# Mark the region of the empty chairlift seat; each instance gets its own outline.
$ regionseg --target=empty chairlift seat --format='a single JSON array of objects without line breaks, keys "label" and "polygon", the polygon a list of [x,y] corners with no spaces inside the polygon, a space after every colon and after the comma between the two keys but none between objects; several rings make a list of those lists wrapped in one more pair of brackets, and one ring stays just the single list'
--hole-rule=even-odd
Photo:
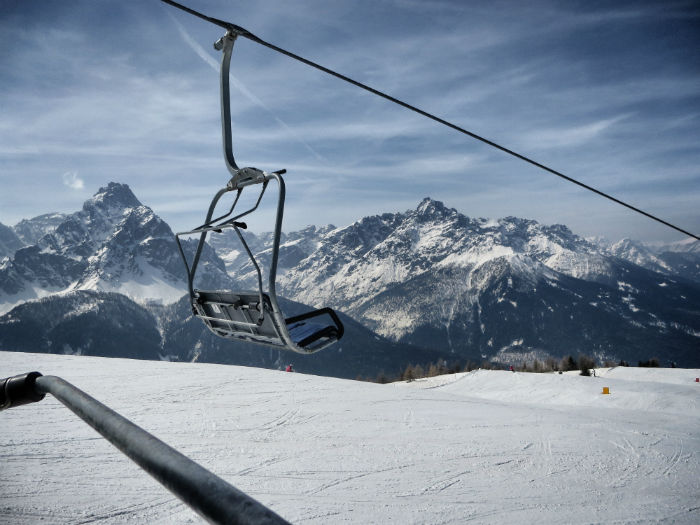
[{"label": "empty chairlift seat", "polygon": [[343,325],[335,312],[329,308],[323,308],[285,319],[280,323],[279,317],[275,315],[269,295],[264,292],[261,304],[259,294],[248,292],[239,293],[224,291],[200,291],[195,292],[196,299],[193,303],[195,314],[202,319],[209,329],[218,336],[274,346],[303,353],[310,353],[323,349],[341,338],[343,334]]},{"label": "empty chairlift seat", "polygon": [[[252,168],[242,168],[231,180],[225,188],[217,193],[211,204],[204,224],[190,231],[178,233],[175,238],[187,270],[189,290],[193,313],[202,320],[213,333],[221,337],[268,345],[301,353],[313,353],[329,346],[343,337],[344,328],[337,314],[330,308],[321,308],[291,317],[285,318],[279,306],[275,291],[275,281],[280,242],[285,192],[283,171],[268,173]],[[213,231],[220,232],[227,228],[233,229],[256,271],[258,286],[258,291],[199,290],[194,287],[195,275],[207,235]],[[270,180],[278,181],[279,195],[269,272],[267,278],[267,290],[263,290],[263,279],[262,272],[241,231],[248,226],[240,221],[258,208]],[[260,193],[253,207],[235,216],[234,212],[244,187],[261,184]],[[188,262],[180,241],[181,235],[200,235],[192,263]],[[215,219],[211,218],[221,196],[236,191],[236,197],[228,213]]]},{"label": "empty chairlift seat", "polygon": [[[253,167],[238,168],[233,153],[230,114],[229,68],[234,42],[239,33],[232,26],[226,25],[227,33],[215,44],[215,48],[223,52],[220,75],[222,133],[225,163],[231,178],[225,187],[217,192],[210,205],[204,224],[190,231],[176,234],[177,245],[187,271],[189,295],[194,315],[198,316],[213,333],[221,337],[258,343],[286,349],[301,353],[311,353],[322,349],[339,340],[343,334],[343,325],[334,311],[329,308],[323,308],[285,319],[278,303],[275,290],[275,283],[285,196],[284,170],[268,173]],[[209,232],[221,232],[232,228],[257,272],[257,291],[199,290],[194,287],[197,269]],[[268,185],[271,180],[277,181],[279,192],[274,230],[272,253],[267,280],[267,290],[263,289],[262,272],[241,231],[248,228],[242,219],[252,213],[258,208]],[[256,202],[250,209],[236,214],[236,208],[244,188],[257,187],[261,188]],[[188,261],[179,238],[185,235],[200,235],[193,258]],[[229,192],[235,192],[233,203],[227,213],[214,219],[214,212],[221,198]]]}]

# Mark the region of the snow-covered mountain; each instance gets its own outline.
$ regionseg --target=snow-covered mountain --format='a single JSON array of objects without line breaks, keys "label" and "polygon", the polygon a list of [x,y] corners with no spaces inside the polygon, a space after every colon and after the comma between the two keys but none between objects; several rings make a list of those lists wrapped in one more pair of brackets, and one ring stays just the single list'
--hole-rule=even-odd
[{"label": "snow-covered mountain", "polygon": [[66,218],[66,214],[60,213],[48,213],[29,219],[23,219],[13,227],[14,233],[27,245],[34,245],[45,235],[54,231]]},{"label": "snow-covered mountain", "polygon": [[[84,203],[82,210],[69,215],[52,214],[21,222],[17,227],[23,234],[25,240],[34,241],[32,245],[20,248],[0,265],[0,313],[26,300],[43,297],[56,292],[72,290],[95,290],[117,292],[142,300],[177,301],[186,291],[185,274],[170,227],[136,198],[127,185],[111,183]],[[202,256],[201,274],[206,282],[227,282],[224,263],[208,248]]]},{"label": "snow-covered mountain", "polygon": [[[347,313],[388,339],[433,348],[445,348],[463,358],[476,360],[487,358],[510,362],[525,357],[587,353],[602,359],[638,359],[644,352],[682,361],[694,353],[700,340],[700,285],[681,278],[672,266],[642,246],[627,240],[608,247],[579,237],[562,225],[546,226],[531,220],[508,217],[498,220],[472,219],[427,197],[413,210],[364,218],[344,228],[311,229],[290,236],[281,249],[295,255],[279,274],[278,292],[294,300],[317,306],[328,305]],[[238,255],[227,259],[240,266],[237,277],[253,285],[252,267]],[[270,246],[256,237],[256,249],[263,254]]]},{"label": "snow-covered mountain", "polygon": [[307,302],[330,301],[350,311],[365,303],[368,299],[424,274],[431,274],[446,269],[474,270],[490,261],[502,258],[509,260],[525,257],[532,261],[532,270],[540,274],[549,269],[574,277],[592,280],[605,280],[613,271],[610,261],[585,240],[572,234],[564,225],[544,226],[534,221],[508,217],[500,220],[472,219],[431,199],[424,199],[414,211],[365,218],[345,228],[336,229],[322,237],[320,248],[281,278],[281,289],[290,297]]},{"label": "snow-covered mountain", "polygon": [[664,243],[653,246],[658,253],[671,252],[693,253],[700,254],[700,241],[692,238],[687,238],[680,241],[669,243]]},{"label": "snow-covered mountain", "polygon": [[[323,237],[336,228],[331,225],[319,227],[313,225],[295,232],[281,234],[277,271],[279,276],[296,267],[304,259],[321,247]],[[251,287],[255,287],[256,275],[254,268],[247,254],[233,231],[229,229],[219,233],[213,232],[208,239],[208,243],[212,246],[224,261],[228,270],[235,275],[237,279]],[[245,239],[258,261],[265,268],[269,267],[273,237],[272,232],[255,233],[245,232]]]},{"label": "snow-covered mountain", "polygon": [[623,259],[645,268],[672,276],[679,276],[692,281],[700,282],[700,241],[694,240],[687,240],[674,243],[656,245],[643,243],[629,239],[624,239],[615,243],[604,242],[598,243],[604,253]]},{"label": "snow-covered mountain", "polygon": [[616,257],[626,260],[642,267],[662,273],[673,273],[673,268],[657,255],[652,248],[631,239],[625,238],[615,243],[611,244],[607,250],[608,253]]},{"label": "snow-covered mountain", "polygon": [[[463,360],[513,362],[529,358],[584,353],[603,359],[634,361],[654,357],[688,366],[697,364],[700,339],[700,287],[698,257],[691,244],[682,252],[656,251],[628,239],[614,244],[583,239],[562,225],[549,226],[514,217],[492,220],[472,218],[427,197],[414,210],[366,217],[346,227],[311,227],[283,235],[278,269],[277,294],[298,303],[336,308],[391,342],[426,350],[425,362],[440,354]],[[0,264],[0,300],[6,310],[23,300],[62,291],[91,290],[123,293],[143,303],[153,297],[170,304],[185,293],[184,271],[169,227],[134,196],[127,186],[112,183],[87,201],[80,212],[62,217],[58,224],[48,216],[25,223],[25,231],[46,232],[31,246],[22,247]],[[223,284],[245,289],[256,288],[256,274],[237,238],[228,231],[209,237],[219,256],[208,247],[204,252],[200,286]],[[162,320],[158,321],[165,346],[160,351],[191,359],[198,355],[193,346],[204,342],[201,328]],[[243,232],[264,270],[269,264],[272,234]],[[180,342],[189,341],[194,348],[183,348]],[[217,350],[209,355],[225,355]]]}]

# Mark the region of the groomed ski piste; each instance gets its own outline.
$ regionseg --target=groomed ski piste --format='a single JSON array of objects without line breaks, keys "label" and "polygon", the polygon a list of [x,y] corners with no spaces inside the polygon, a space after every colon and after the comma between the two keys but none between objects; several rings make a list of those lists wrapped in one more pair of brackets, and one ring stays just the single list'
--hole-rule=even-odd
[{"label": "groomed ski piste", "polygon": [[[598,369],[594,378],[568,374],[535,374],[485,370],[384,385],[244,367],[0,352],[0,377],[36,370],[66,379],[294,523],[700,523],[700,382],[700,370],[622,368]],[[41,402],[0,412],[0,523],[199,523],[199,517],[50,395]]]}]

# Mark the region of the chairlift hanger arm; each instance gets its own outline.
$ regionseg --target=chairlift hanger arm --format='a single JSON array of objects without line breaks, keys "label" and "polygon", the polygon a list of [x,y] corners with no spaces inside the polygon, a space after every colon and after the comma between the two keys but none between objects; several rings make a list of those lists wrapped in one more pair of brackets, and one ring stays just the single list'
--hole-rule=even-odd
[{"label": "chairlift hanger arm", "polygon": [[213,45],[218,50],[223,50],[221,62],[220,82],[222,129],[222,135],[225,163],[230,175],[235,176],[239,169],[234,158],[232,140],[230,102],[230,89],[229,80],[230,62],[234,44],[237,34],[228,29],[226,34]]},{"label": "chairlift hanger arm", "polygon": [[230,175],[235,176],[239,169],[233,154],[230,109],[230,94],[229,77],[230,63],[233,47],[237,36],[255,37],[242,27],[202,14],[172,0],[161,0],[164,2],[202,19],[226,29],[226,34],[214,44],[215,49],[223,51],[220,76],[221,92],[222,134],[225,162]]}]

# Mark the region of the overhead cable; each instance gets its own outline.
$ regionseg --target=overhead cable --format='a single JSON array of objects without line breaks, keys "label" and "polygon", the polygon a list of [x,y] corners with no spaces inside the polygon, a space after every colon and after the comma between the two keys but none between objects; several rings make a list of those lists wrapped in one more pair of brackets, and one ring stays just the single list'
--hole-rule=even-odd
[{"label": "overhead cable", "polygon": [[161,0],[164,2],[205,20],[224,28],[231,33],[248,39],[321,71],[383,98],[459,132],[469,136],[488,145],[592,192],[686,235],[700,240],[699,236],[643,210],[545,165],[477,134],[385,93],[328,68],[270,43],[258,37],[247,30],[237,25],[204,15],[172,0]]}]

